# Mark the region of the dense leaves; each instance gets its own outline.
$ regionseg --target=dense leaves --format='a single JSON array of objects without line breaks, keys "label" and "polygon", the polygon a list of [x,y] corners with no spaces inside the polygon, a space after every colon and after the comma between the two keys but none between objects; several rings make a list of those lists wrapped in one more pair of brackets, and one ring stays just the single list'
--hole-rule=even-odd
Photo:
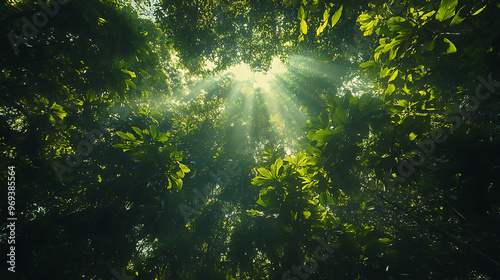
[{"label": "dense leaves", "polygon": [[[240,1],[146,1],[5,1],[0,4],[0,121],[1,171],[4,197],[0,203],[3,221],[0,249],[6,254],[15,250],[15,266],[3,261],[1,279],[388,279],[496,279],[500,277],[500,125],[500,70],[500,6],[497,1],[465,0],[419,1],[246,0]],[[14,235],[7,219],[16,216]]]}]

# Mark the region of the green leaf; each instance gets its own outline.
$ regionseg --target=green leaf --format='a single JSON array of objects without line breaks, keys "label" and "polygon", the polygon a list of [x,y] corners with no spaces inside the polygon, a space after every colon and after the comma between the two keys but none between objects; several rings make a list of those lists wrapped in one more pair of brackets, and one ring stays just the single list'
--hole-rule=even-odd
[{"label": "green leaf", "polygon": [[174,186],[177,190],[181,190],[183,185],[183,183],[182,179],[178,178],[179,177],[175,177],[173,178],[174,182]]},{"label": "green leaf", "polygon": [[137,127],[132,127],[133,130],[141,137],[143,137],[143,134],[141,130]]},{"label": "green leaf", "polygon": [[181,170],[185,173],[191,172],[190,171],[190,170],[186,165],[179,163],[179,166]]},{"label": "green leaf", "polygon": [[400,100],[398,104],[401,106],[405,107],[403,108],[408,108],[410,107],[408,101],[406,100]]},{"label": "green leaf", "polygon": [[395,48],[392,48],[389,53],[389,59],[391,60],[395,58],[399,49],[399,47]]},{"label": "green leaf", "polygon": [[119,148],[124,148],[131,147],[127,144],[113,144],[112,147]]},{"label": "green leaf", "polygon": [[386,243],[391,242],[391,239],[387,238],[379,238],[378,241],[382,243]]},{"label": "green leaf", "polygon": [[334,27],[338,22],[341,16],[343,8],[343,4],[334,14],[332,17],[331,22],[331,27]]},{"label": "green leaf", "polygon": [[136,139],[133,134],[126,132],[128,133],[124,133],[120,131],[117,131],[116,134],[120,137],[126,140],[132,140],[130,141],[136,140]]},{"label": "green leaf", "polygon": [[253,209],[249,210],[247,210],[247,215],[252,216],[260,216],[264,215],[264,213],[260,211]]},{"label": "green leaf", "polygon": [[385,94],[389,95],[393,92],[394,92],[396,88],[395,87],[393,84],[388,84],[388,86],[385,92]]},{"label": "green leaf", "polygon": [[380,71],[380,77],[386,77],[389,73],[390,69],[389,71],[389,68],[386,67],[384,68]]},{"label": "green leaf", "polygon": [[307,219],[311,216],[311,212],[310,212],[306,210],[307,211],[303,211],[303,214],[306,219]]},{"label": "green leaf", "polygon": [[322,146],[335,139],[335,136],[340,136],[341,129],[336,128],[338,129],[333,130],[329,129],[324,129],[318,130],[318,132],[313,136],[311,140],[313,141],[317,141],[318,142],[317,146]]},{"label": "green leaf", "polygon": [[316,31],[316,36],[318,36],[323,32],[325,27],[326,27],[326,24],[323,23]]},{"label": "green leaf", "polygon": [[307,25],[306,21],[302,19],[300,25],[300,29],[301,33],[306,34],[307,34]]},{"label": "green leaf", "polygon": [[360,26],[360,30],[364,32],[363,34],[364,36],[368,36],[372,34],[376,29],[378,27],[379,21],[375,16],[369,13],[365,13],[360,15],[359,14],[357,21]]},{"label": "green leaf", "polygon": [[52,123],[56,123],[56,121],[62,121],[67,115],[68,114],[64,111],[62,106],[54,102],[52,106],[50,107],[48,111],[49,117],[49,121]]},{"label": "green leaf", "polygon": [[169,136],[167,134],[163,133],[160,132],[159,134],[158,141],[162,142],[166,142],[169,138]]},{"label": "green leaf", "polygon": [[136,88],[135,82],[134,84],[131,80],[128,79],[126,79],[124,80],[126,85],[133,88]]},{"label": "green leaf", "polygon": [[263,177],[267,179],[269,179],[273,178],[273,177],[272,173],[267,169],[265,168],[258,168],[257,170],[262,176]]},{"label": "green leaf", "polygon": [[136,74],[134,72],[123,69],[120,70],[123,72],[129,74],[131,78],[136,78]]},{"label": "green leaf", "polygon": [[392,49],[402,43],[401,37],[399,37],[399,35],[397,37],[393,39],[390,43],[387,44],[383,47],[382,52],[386,52]]},{"label": "green leaf", "polygon": [[423,24],[425,24],[431,16],[435,14],[437,12],[433,10],[434,11],[431,11],[422,15],[420,18],[420,20],[424,21]]},{"label": "green leaf", "polygon": [[158,131],[156,125],[152,124],[150,128],[151,136],[156,139],[157,137],[158,139]]},{"label": "green leaf", "polygon": [[463,6],[463,7],[459,9],[459,10],[455,15],[450,24],[450,26],[456,25],[462,22],[465,18],[465,16],[462,16],[460,15],[462,11],[465,6]]},{"label": "green leaf", "polygon": [[328,18],[330,10],[330,7],[326,7],[324,12],[323,15],[323,22],[328,22]]},{"label": "green leaf", "polygon": [[392,81],[397,77],[399,70],[395,70],[390,77],[388,81],[390,82]]},{"label": "green leaf", "polygon": [[256,176],[258,177],[253,178],[251,182],[251,184],[258,186],[264,185],[265,184],[269,182],[270,180],[269,178],[265,178],[261,176]]},{"label": "green leaf", "polygon": [[474,16],[482,12],[487,6],[486,4],[485,6],[482,6],[484,7],[478,9],[474,12],[472,12],[477,6],[475,7],[471,10],[472,14],[472,16]]},{"label": "green leaf", "polygon": [[411,134],[410,132],[409,139],[411,141],[413,141],[417,136],[417,134],[416,134],[412,132]]},{"label": "green leaf", "polygon": [[454,16],[455,14],[455,9],[458,3],[458,0],[442,0],[441,3],[440,7],[436,15],[436,19],[442,22],[443,21],[448,19]]},{"label": "green leaf", "polygon": [[409,21],[401,17],[393,17],[388,20],[388,26],[390,30],[391,31],[396,32],[400,32],[402,33],[411,31],[413,27],[413,24]]},{"label": "green leaf", "polygon": [[444,42],[448,44],[448,48],[447,49],[444,53],[444,54],[448,54],[455,53],[457,50],[455,46],[449,39],[445,38],[444,37]]},{"label": "green leaf", "polygon": [[376,62],[374,61],[367,61],[369,62],[364,62],[360,64],[360,67],[363,68],[370,68],[375,66],[376,64]]},{"label": "green leaf", "polygon": [[278,158],[275,163],[275,164],[272,165],[271,168],[274,172],[274,177],[277,178],[279,177],[279,172],[281,168],[283,165],[283,160],[279,158]]},{"label": "green leaf", "polygon": [[185,174],[182,170],[180,170],[176,172],[176,176],[180,178],[184,178]]},{"label": "green leaf", "polygon": [[335,124],[344,126],[345,125],[347,124],[348,112],[342,108],[338,107],[339,108],[336,108],[335,112],[332,117],[332,119],[335,123]]},{"label": "green leaf", "polygon": [[286,157],[286,159],[290,164],[298,166],[307,166],[307,158],[306,154],[302,153],[299,154],[293,158],[289,156]]},{"label": "green leaf", "polygon": [[316,31],[316,36],[319,36],[321,34],[328,24],[328,17],[330,9],[331,8],[327,7],[324,12],[323,17],[323,21],[321,25],[320,25]]},{"label": "green leaf", "polygon": [[259,195],[259,198],[256,203],[264,207],[267,207],[267,205],[260,197]]},{"label": "green leaf", "polygon": [[300,20],[304,20],[306,17],[306,15],[303,7],[302,6],[299,8],[298,15],[298,19]]},{"label": "green leaf", "polygon": [[361,111],[372,99],[372,98],[369,94],[365,93],[359,98],[358,105]]},{"label": "green leaf", "polygon": [[425,51],[432,51],[434,48],[435,38],[436,38],[435,36],[432,40],[426,43],[422,44],[421,49]]}]

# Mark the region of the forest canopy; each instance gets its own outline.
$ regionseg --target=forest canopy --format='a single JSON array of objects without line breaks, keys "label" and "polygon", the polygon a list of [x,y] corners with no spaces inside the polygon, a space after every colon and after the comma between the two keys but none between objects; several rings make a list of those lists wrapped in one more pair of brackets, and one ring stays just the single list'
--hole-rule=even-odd
[{"label": "forest canopy", "polygon": [[396,0],[392,1],[294,0],[38,0],[6,0],[0,3],[0,170],[2,181],[0,248],[3,256],[1,279],[291,279],[500,279],[500,2],[496,0]]}]

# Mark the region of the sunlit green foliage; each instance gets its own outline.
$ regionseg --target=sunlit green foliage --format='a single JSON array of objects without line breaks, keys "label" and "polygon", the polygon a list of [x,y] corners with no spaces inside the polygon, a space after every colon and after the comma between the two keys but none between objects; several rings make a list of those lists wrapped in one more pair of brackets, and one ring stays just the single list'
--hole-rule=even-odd
[{"label": "sunlit green foliage", "polygon": [[[19,0],[0,3],[0,137],[2,178],[7,178],[8,166],[16,166],[16,279],[111,279],[114,270],[143,279],[493,279],[500,278],[500,148],[499,119],[500,6],[497,1],[465,0],[419,1],[247,0],[180,1],[29,1]],[[8,252],[7,233],[0,236],[2,252]],[[248,68],[256,72],[241,76],[235,71]],[[3,280],[15,275],[5,269],[0,274]],[[320,260],[315,248],[319,247],[328,257]],[[46,24],[38,14],[39,10],[48,14]],[[7,209],[7,200],[2,198],[1,211]]]}]

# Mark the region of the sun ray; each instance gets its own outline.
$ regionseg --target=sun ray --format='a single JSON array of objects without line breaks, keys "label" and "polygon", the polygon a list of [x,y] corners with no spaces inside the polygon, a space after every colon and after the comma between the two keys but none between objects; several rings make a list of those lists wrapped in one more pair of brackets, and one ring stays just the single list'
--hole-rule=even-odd
[{"label": "sun ray", "polygon": [[[311,108],[315,115],[322,108],[326,95],[336,94],[336,88],[342,85],[342,67],[337,65],[302,56],[290,56],[289,63],[285,64],[277,58],[273,59],[267,72],[252,71],[251,67],[243,62],[222,72],[198,81],[183,98],[186,102],[199,96],[223,98],[223,111],[226,116],[225,126],[229,128],[228,141],[242,141],[246,139],[253,144],[254,150],[270,140],[276,141],[289,151],[293,151],[298,144],[297,135],[302,135],[301,128],[305,125],[310,113],[307,108]],[[207,67],[214,68],[215,66],[207,62]]]}]

